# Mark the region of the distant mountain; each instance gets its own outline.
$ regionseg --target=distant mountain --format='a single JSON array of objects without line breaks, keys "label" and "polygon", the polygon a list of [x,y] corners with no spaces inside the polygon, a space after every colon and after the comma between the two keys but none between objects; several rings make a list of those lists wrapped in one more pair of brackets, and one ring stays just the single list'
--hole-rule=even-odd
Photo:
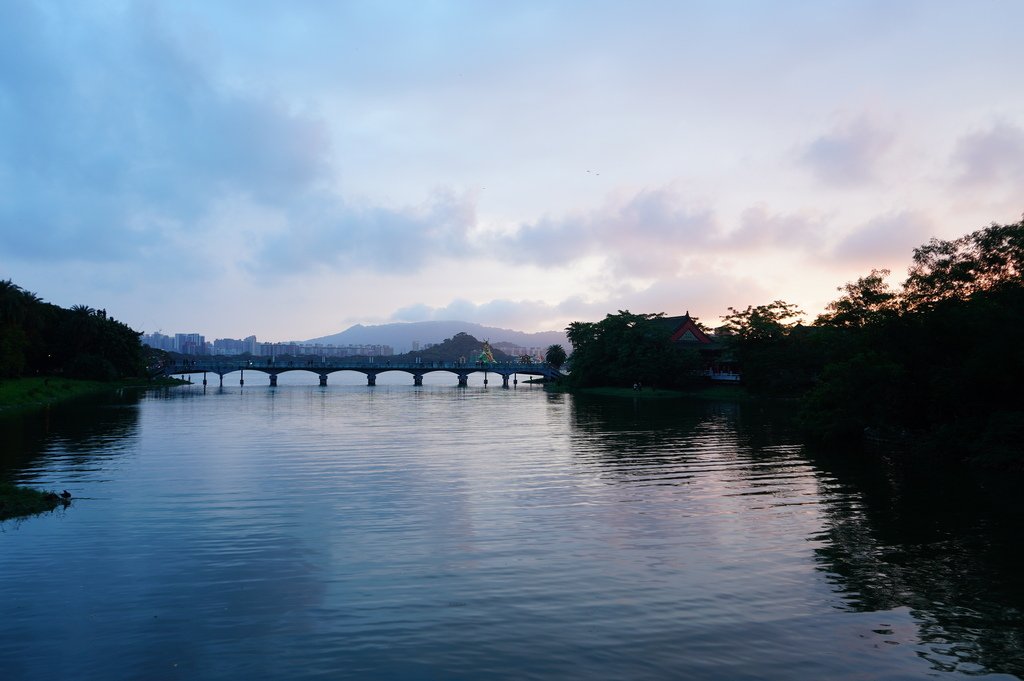
[{"label": "distant mountain", "polygon": [[547,347],[553,344],[560,344],[569,352],[570,347],[563,332],[554,331],[531,333],[486,326],[474,323],[458,321],[427,321],[423,322],[397,323],[370,326],[356,325],[339,333],[304,341],[310,343],[341,345],[390,345],[397,354],[411,350],[413,341],[418,341],[421,345],[427,343],[440,343],[460,332],[468,333],[478,339],[489,340],[492,344],[506,342],[522,347]]}]

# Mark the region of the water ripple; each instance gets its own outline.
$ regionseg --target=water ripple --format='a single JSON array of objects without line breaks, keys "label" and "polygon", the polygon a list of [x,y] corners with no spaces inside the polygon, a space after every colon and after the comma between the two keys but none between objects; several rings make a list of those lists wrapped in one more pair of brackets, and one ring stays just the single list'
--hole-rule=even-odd
[{"label": "water ripple", "polygon": [[[137,405],[110,409],[97,421],[61,426],[26,449],[14,477],[43,486],[72,487],[77,499],[66,513],[7,526],[1,534],[0,663],[8,679],[60,674],[75,678],[304,679],[794,678],[923,678],[943,664],[966,673],[984,657],[960,639],[920,633],[930,622],[894,602],[889,623],[855,610],[846,574],[883,555],[868,529],[863,499],[850,485],[808,460],[796,442],[746,426],[739,408],[720,405],[647,407],[629,402],[587,402],[530,389],[342,385],[238,388],[191,388],[148,396]],[[920,559],[903,556],[908,568],[920,569]],[[968,609],[960,620],[968,627],[976,610]]]}]

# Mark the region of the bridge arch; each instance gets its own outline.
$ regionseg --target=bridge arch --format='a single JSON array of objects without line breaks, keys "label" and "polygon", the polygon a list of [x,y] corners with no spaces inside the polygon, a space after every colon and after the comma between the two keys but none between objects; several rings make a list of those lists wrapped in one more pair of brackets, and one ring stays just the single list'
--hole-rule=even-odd
[{"label": "bridge arch", "polygon": [[222,386],[226,375],[238,373],[238,383],[244,385],[246,374],[260,373],[269,377],[268,384],[276,386],[281,375],[300,373],[312,373],[318,377],[320,385],[327,385],[331,374],[352,372],[363,375],[368,385],[376,385],[378,375],[396,373],[409,375],[413,385],[423,385],[425,377],[441,374],[453,374],[460,386],[467,386],[471,376],[476,376],[484,386],[500,377],[504,388],[518,383],[518,376],[541,376],[551,379],[561,378],[561,373],[547,364],[523,364],[515,362],[489,364],[442,362],[423,363],[415,362],[370,361],[365,358],[357,360],[327,362],[327,358],[321,358],[321,362],[299,360],[274,363],[273,359],[259,360],[219,358],[185,359],[157,367],[152,375],[187,375],[202,374],[205,386],[208,374],[218,375]]}]

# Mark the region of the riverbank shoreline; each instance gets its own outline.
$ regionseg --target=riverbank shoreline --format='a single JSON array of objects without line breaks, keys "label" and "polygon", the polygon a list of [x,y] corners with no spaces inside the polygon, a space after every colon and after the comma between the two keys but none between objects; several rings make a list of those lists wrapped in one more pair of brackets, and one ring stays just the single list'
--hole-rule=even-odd
[{"label": "riverbank shoreline", "polygon": [[107,382],[53,377],[29,377],[0,380],[0,416],[31,411],[90,395],[130,388],[143,388],[166,387],[181,385],[187,383],[178,379],[165,378],[148,381],[143,378],[125,379]]},{"label": "riverbank shoreline", "polygon": [[559,384],[547,383],[543,388],[549,392],[604,396],[610,397],[650,399],[695,399],[721,401],[748,401],[756,398],[740,386],[730,385],[715,385],[685,390],[660,389],[645,387],[641,389],[610,387],[572,388]]},{"label": "riverbank shoreline", "polygon": [[[0,418],[41,410],[53,405],[123,389],[169,387],[184,384],[180,379],[163,378],[150,381],[138,378],[107,382],[53,377],[24,377],[0,380]],[[69,504],[70,500],[52,491],[20,486],[7,482],[0,482],[0,522],[10,519],[39,515]]]},{"label": "riverbank shoreline", "polygon": [[52,511],[61,506],[68,506],[71,500],[52,491],[47,491],[0,482],[0,522],[11,519],[37,515]]}]

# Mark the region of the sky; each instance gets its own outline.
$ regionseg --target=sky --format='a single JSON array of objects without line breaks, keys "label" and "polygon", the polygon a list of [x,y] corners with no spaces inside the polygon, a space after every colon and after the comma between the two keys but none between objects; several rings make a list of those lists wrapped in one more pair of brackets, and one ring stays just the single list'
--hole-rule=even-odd
[{"label": "sky", "polygon": [[456,319],[528,331],[555,330],[621,310],[692,314],[714,327],[729,310],[781,300],[798,304],[812,320],[845,284],[877,268],[891,268],[894,285],[903,280],[916,245],[1020,220],[1024,207],[1024,3],[1014,0],[897,0],[541,2],[356,1],[0,1],[0,276],[58,305],[101,307],[139,331],[287,341],[327,335],[357,324]]}]

